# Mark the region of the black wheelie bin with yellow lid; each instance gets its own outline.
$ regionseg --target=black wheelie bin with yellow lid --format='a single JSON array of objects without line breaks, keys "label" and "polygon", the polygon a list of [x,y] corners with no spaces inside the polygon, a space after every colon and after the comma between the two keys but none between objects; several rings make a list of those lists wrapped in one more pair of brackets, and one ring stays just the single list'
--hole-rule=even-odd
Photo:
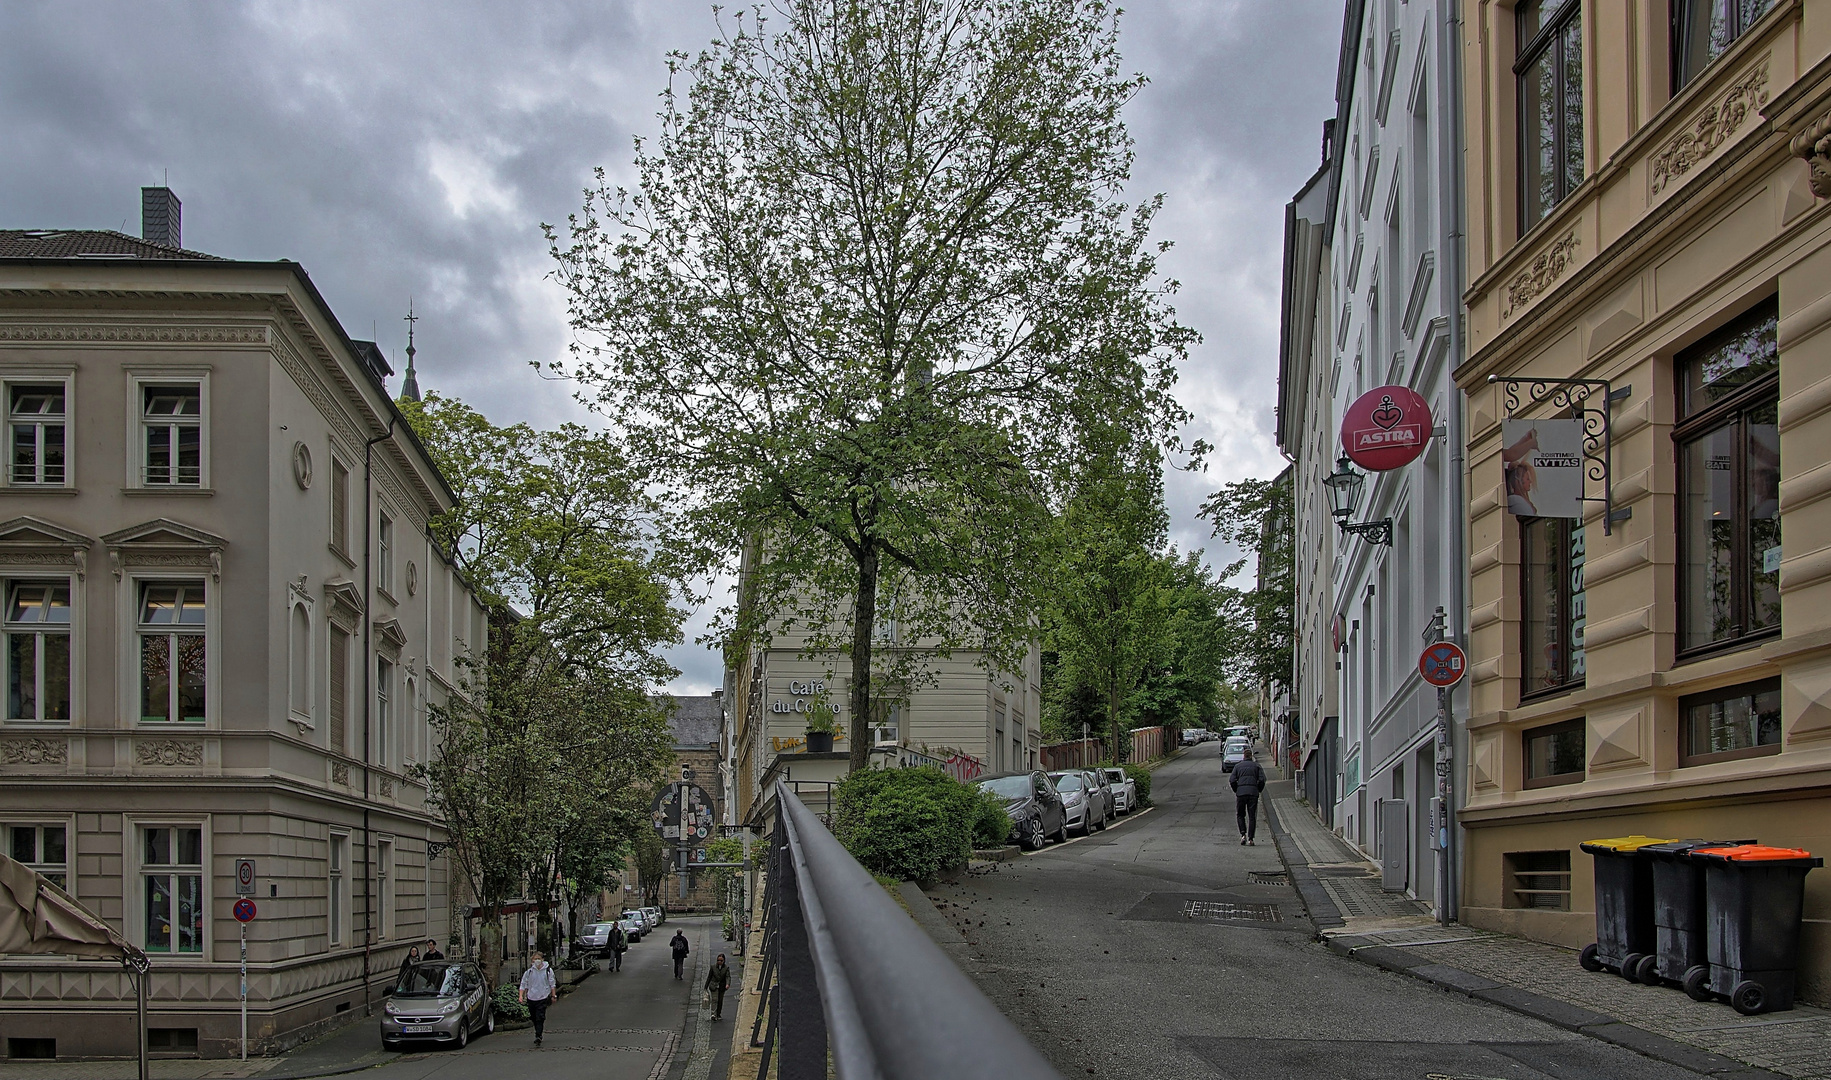
[{"label": "black wheelie bin with yellow lid", "polygon": [[1652,861],[1640,853],[1642,849],[1671,840],[1637,835],[1583,842],[1580,849],[1593,856],[1594,866],[1597,941],[1583,950],[1579,963],[1588,971],[1612,970],[1634,980],[1644,958],[1655,954],[1657,937],[1654,919]]}]

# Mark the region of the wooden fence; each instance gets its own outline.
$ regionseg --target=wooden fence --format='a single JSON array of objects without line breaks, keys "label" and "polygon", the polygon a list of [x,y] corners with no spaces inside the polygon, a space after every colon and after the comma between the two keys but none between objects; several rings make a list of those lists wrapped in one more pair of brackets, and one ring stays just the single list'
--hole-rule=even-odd
[{"label": "wooden fence", "polygon": [[[1104,741],[1096,739],[1070,741],[1045,745],[1040,748],[1040,766],[1046,770],[1054,770],[1091,767],[1109,758]],[[1172,729],[1165,727],[1152,727],[1131,730],[1131,762],[1142,762],[1164,756],[1171,747]]]}]

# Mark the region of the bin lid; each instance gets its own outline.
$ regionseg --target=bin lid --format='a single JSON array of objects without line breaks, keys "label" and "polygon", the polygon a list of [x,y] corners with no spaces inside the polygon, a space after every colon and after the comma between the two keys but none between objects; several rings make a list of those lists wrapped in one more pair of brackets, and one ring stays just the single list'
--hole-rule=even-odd
[{"label": "bin lid", "polygon": [[1671,843],[1671,839],[1654,838],[1641,835],[1634,835],[1625,837],[1584,841],[1580,846],[1583,851],[1590,853],[1631,854],[1644,847],[1656,844]]},{"label": "bin lid", "polygon": [[1802,849],[1795,849],[1751,844],[1729,847],[1707,848],[1695,850],[1692,854],[1697,857],[1723,862],[1771,865],[1798,865],[1810,867],[1823,866],[1823,860]]},{"label": "bin lid", "polygon": [[1730,848],[1754,844],[1755,840],[1709,840],[1690,839],[1672,841],[1649,845],[1640,850],[1658,856],[1668,856],[1677,857],[1689,854],[1698,849],[1709,848]]}]

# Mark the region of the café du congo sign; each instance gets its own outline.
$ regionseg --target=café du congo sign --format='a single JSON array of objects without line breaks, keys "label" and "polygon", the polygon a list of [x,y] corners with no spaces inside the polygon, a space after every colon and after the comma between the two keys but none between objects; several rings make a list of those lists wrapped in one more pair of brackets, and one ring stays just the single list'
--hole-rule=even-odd
[{"label": "caf\u00e9 du congo sign", "polygon": [[1416,392],[1405,386],[1389,385],[1373,389],[1360,396],[1348,407],[1342,423],[1341,438],[1343,450],[1354,463],[1371,472],[1390,471],[1404,467],[1420,456],[1432,431],[1432,421],[1428,404]]}]

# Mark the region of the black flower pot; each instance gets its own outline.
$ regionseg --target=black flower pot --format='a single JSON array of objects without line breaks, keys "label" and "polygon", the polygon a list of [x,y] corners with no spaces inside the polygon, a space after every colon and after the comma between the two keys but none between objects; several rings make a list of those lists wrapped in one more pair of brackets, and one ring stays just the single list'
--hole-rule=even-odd
[{"label": "black flower pot", "polygon": [[834,732],[817,732],[809,731],[805,733],[807,750],[808,753],[830,753],[833,749],[835,736]]}]

